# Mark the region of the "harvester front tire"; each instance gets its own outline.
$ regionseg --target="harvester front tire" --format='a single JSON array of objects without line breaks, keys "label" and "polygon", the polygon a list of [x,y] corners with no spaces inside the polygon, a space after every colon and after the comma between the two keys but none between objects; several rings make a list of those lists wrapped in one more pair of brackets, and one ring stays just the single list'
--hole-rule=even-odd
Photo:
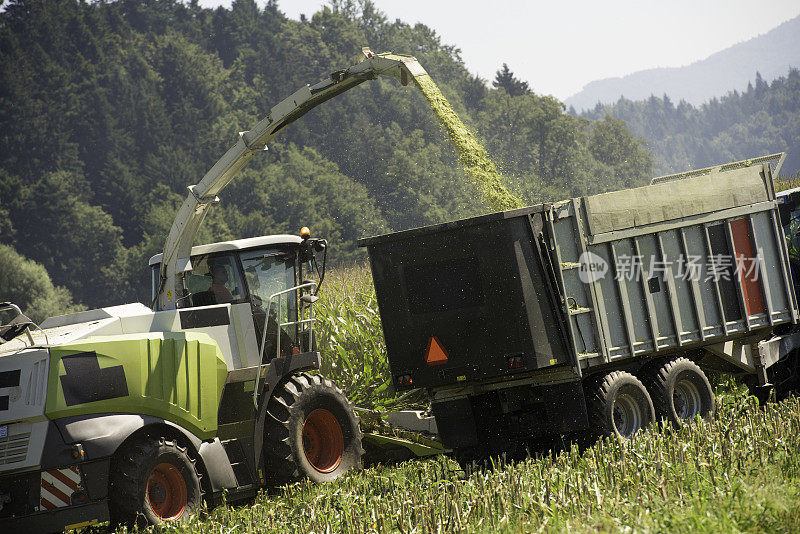
[{"label": "harvester front tire", "polygon": [[279,485],[307,478],[317,482],[330,482],[351,469],[362,467],[362,435],[358,419],[352,406],[343,393],[333,382],[321,376],[300,373],[290,377],[273,396],[268,405],[264,439],[265,479],[269,485]]},{"label": "harvester front tire", "polygon": [[189,453],[187,449],[176,442],[158,438],[146,437],[126,446],[114,460],[109,495],[109,505],[112,522],[138,526],[157,525],[170,521],[183,521],[202,510],[203,494],[197,462]]},{"label": "harvester front tire", "polygon": [[653,401],[657,420],[667,421],[677,428],[698,415],[707,421],[713,417],[715,410],[715,400],[712,388],[706,375],[698,365],[684,357],[680,357],[659,365],[652,366],[642,374]]},{"label": "harvester front tire", "polygon": [[631,438],[638,432],[652,423],[655,419],[653,403],[649,394],[642,382],[630,373],[622,371],[613,371],[597,379],[590,379],[586,387],[587,405],[589,413],[590,424],[594,437],[600,437],[606,435],[615,435],[621,438]]}]

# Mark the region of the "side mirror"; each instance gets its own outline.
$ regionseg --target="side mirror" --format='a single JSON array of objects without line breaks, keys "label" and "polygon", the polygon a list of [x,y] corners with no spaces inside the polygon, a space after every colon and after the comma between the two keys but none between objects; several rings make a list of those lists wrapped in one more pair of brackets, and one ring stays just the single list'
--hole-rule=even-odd
[{"label": "side mirror", "polygon": [[304,262],[309,261],[314,258],[316,252],[321,252],[327,248],[327,240],[318,238],[305,238],[300,246],[300,261]]},{"label": "side mirror", "polygon": [[306,304],[312,304],[318,301],[319,297],[314,295],[308,294],[306,294],[300,297],[300,301]]}]

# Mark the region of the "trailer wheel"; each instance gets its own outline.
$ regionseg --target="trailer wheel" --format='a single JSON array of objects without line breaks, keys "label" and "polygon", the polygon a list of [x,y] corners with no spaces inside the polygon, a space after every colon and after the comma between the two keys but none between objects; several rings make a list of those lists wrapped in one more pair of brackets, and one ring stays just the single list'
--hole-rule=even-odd
[{"label": "trailer wheel", "polygon": [[109,494],[109,506],[113,522],[139,526],[158,525],[168,521],[182,521],[198,513],[202,506],[201,476],[195,459],[190,456],[186,448],[166,439],[148,437],[131,444],[121,451],[114,463]]},{"label": "trailer wheel", "polygon": [[264,439],[265,477],[269,484],[278,485],[308,477],[315,482],[325,482],[333,480],[350,469],[361,467],[362,447],[362,435],[357,417],[352,406],[342,392],[333,382],[318,375],[300,373],[289,378],[273,396],[267,408],[267,420]]},{"label": "trailer wheel", "polygon": [[711,386],[704,372],[693,362],[683,357],[679,357],[661,365],[652,367],[644,372],[644,378],[652,397],[657,419],[668,421],[676,427],[680,427],[684,421],[690,420],[698,415],[707,420],[712,419],[715,409],[715,400]]},{"label": "trailer wheel", "polygon": [[654,421],[654,412],[653,403],[644,385],[634,376],[627,372],[619,371],[614,371],[603,376],[598,380],[589,381],[586,393],[591,427],[596,437],[607,435],[615,435],[622,438],[630,438]]}]

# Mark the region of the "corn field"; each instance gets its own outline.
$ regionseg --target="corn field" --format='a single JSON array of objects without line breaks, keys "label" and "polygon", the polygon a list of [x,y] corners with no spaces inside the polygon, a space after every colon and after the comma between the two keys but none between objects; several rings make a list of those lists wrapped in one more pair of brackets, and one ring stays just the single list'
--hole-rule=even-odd
[{"label": "corn field", "polygon": [[652,427],[629,442],[608,438],[581,452],[576,445],[557,454],[466,474],[448,457],[409,462],[396,467],[379,466],[346,476],[331,484],[296,483],[259,496],[249,505],[219,507],[189,524],[164,526],[161,532],[247,533],[252,532],[404,532],[534,532],[591,531],[728,532],[753,531],[796,532],[800,529],[800,403],[794,399],[760,408],[754,398],[735,390],[718,396],[718,416],[708,424],[699,420],[683,429]]},{"label": "corn field", "polygon": [[796,172],[789,175],[785,175],[779,176],[777,180],[775,180],[776,191],[782,191],[795,188],[800,187],[800,172]]},{"label": "corn field", "polygon": [[368,264],[357,264],[351,267],[332,271],[326,277],[317,309],[317,338],[322,357],[321,373],[334,380],[356,406],[373,409],[398,409],[419,406],[423,396],[417,392],[397,398],[392,386],[377,301]]},{"label": "corn field", "polygon": [[385,345],[377,303],[368,265],[356,265],[350,268],[332,271],[326,278],[317,308],[317,331],[318,345],[322,355],[321,373],[334,380],[343,390],[350,400],[359,406],[372,407],[380,406],[392,399]]}]

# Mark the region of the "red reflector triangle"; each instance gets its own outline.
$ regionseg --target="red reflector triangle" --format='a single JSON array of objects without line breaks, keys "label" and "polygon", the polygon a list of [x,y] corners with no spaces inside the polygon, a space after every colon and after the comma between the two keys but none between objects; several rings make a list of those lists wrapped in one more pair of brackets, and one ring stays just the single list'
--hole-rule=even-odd
[{"label": "red reflector triangle", "polygon": [[435,336],[434,336],[429,339],[426,353],[426,363],[429,365],[436,365],[446,363],[448,360],[448,354],[439,341]]}]

